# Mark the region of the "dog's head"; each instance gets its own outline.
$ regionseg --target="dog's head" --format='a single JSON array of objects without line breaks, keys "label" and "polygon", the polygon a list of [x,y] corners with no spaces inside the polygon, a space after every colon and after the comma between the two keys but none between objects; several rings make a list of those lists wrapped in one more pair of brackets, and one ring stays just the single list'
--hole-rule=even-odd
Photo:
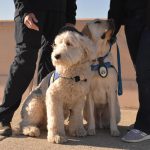
[{"label": "dog's head", "polygon": [[104,40],[109,42],[113,34],[115,29],[114,26],[113,20],[108,20],[97,19],[93,20],[87,23],[84,27],[82,31],[82,33],[89,37],[92,40],[96,43],[100,41],[100,40]]},{"label": "dog's head", "polygon": [[66,31],[57,35],[54,41],[53,51],[51,56],[53,65],[56,67],[58,66],[61,67],[67,67],[67,68],[72,66],[76,64],[84,62],[86,60],[91,60],[96,57],[96,51],[95,53],[93,52],[97,50],[96,49],[93,42],[90,40],[85,36],[83,36],[76,32],[72,31]]}]

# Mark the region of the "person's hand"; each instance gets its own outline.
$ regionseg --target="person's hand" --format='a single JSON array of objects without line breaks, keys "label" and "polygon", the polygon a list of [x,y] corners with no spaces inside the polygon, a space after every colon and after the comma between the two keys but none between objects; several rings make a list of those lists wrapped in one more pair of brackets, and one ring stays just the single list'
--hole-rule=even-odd
[{"label": "person's hand", "polygon": [[39,22],[38,21],[34,14],[33,13],[29,13],[29,14],[25,16],[24,20],[24,24],[30,29],[32,29],[38,31],[39,31],[39,28],[35,23]]},{"label": "person's hand", "polygon": [[67,23],[64,25],[68,26],[75,27],[75,25],[71,23]]}]

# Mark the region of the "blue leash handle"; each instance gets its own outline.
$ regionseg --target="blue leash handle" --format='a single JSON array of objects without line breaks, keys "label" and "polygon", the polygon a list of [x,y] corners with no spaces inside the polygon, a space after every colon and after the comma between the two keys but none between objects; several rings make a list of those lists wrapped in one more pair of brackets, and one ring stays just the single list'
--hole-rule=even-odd
[{"label": "blue leash handle", "polygon": [[120,54],[119,46],[118,45],[116,41],[117,49],[117,56],[118,70],[118,94],[119,96],[123,94],[122,84],[122,80],[121,67]]}]

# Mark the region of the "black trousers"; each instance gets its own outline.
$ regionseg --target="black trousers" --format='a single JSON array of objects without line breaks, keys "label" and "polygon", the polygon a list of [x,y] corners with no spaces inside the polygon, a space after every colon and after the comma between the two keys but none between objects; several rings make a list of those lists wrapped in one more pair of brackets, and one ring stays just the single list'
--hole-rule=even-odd
[{"label": "black trousers", "polygon": [[17,108],[19,107],[22,97],[23,94],[27,88],[34,75],[38,53],[38,51],[41,47],[40,58],[40,59],[38,71],[38,82],[39,82],[50,72],[54,69],[51,62],[51,52],[52,48],[51,46],[56,35],[61,27],[64,26],[65,22],[65,14],[63,14],[59,12],[35,12],[35,16],[37,17],[38,21],[38,25],[41,31],[37,31],[29,29],[24,25],[22,17],[18,16],[15,17],[15,29],[16,51],[16,55],[10,68],[10,70],[8,80],[5,89],[4,93],[3,102],[1,106],[0,107],[0,120],[3,124],[7,124],[11,122],[14,113]]},{"label": "black trousers", "polygon": [[125,26],[125,32],[129,49],[132,61],[135,67],[137,83],[138,84],[139,104],[139,108],[136,119],[134,127],[135,128],[147,133],[148,134],[150,134],[150,28],[146,27],[146,26],[143,19],[144,17],[140,15],[136,15],[131,18],[129,18],[126,25]]}]

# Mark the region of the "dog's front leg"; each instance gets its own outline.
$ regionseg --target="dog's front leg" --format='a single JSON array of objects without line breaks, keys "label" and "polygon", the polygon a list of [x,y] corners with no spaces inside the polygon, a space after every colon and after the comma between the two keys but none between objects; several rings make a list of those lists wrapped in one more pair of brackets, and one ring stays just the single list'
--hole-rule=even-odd
[{"label": "dog's front leg", "polygon": [[[47,119],[48,138],[47,136],[49,142],[56,143],[60,143],[58,144],[66,142],[67,140],[65,133],[64,126],[64,119],[63,108],[63,104],[61,99],[58,98],[60,97],[55,95],[50,94],[46,94],[46,100],[47,116],[48,121]],[[47,93],[49,93],[48,91]]]},{"label": "dog's front leg", "polygon": [[89,93],[87,97],[87,98],[84,109],[84,116],[87,122],[87,134],[90,135],[95,135],[95,124],[94,109],[94,102],[90,93]]},{"label": "dog's front leg", "polygon": [[116,107],[117,96],[115,91],[113,90],[111,90],[109,94],[109,95],[108,99],[109,98],[108,102],[109,100],[109,104],[110,116],[110,125],[111,135],[114,136],[119,136],[120,134],[119,130],[118,129],[117,122]]},{"label": "dog's front leg", "polygon": [[84,130],[83,121],[83,116],[82,112],[83,114],[83,110],[85,103],[81,98],[82,101],[80,101],[77,103],[76,104],[71,111],[69,121],[69,132],[71,136],[75,136],[80,137],[86,136],[87,133],[85,129]]}]

